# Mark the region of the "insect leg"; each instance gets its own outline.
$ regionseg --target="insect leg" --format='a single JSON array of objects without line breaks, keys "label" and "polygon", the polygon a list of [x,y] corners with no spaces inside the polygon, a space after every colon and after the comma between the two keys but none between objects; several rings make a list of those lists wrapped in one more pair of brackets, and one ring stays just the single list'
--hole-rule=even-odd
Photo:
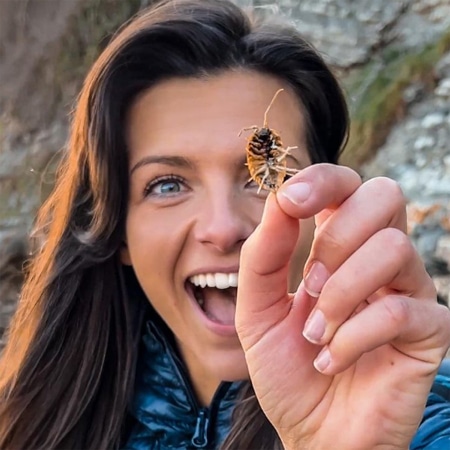
[{"label": "insect leg", "polygon": [[294,175],[301,171],[300,170],[300,169],[289,168],[279,165],[274,165],[276,166],[272,166],[271,169],[274,170],[279,173],[280,172],[284,172],[289,175]]},{"label": "insect leg", "polygon": [[264,185],[266,180],[268,177],[270,173],[271,172],[267,169],[266,168],[264,176],[262,178],[258,188],[257,194],[259,194]]},{"label": "insect leg", "polygon": [[284,89],[281,89],[277,90],[272,99],[270,103],[265,112],[264,117],[264,127],[266,128],[268,127],[267,120],[267,116],[270,109],[275,100],[280,92],[284,91]]},{"label": "insect leg", "polygon": [[277,160],[280,162],[284,160],[290,153],[290,150],[298,148],[296,147],[298,146],[294,146],[292,147],[287,147],[286,149],[282,148],[281,151],[281,155],[277,157]]},{"label": "insect leg", "polygon": [[300,172],[300,169],[289,168],[285,168],[286,174],[290,175],[294,175]]},{"label": "insect leg", "polygon": [[263,173],[265,173],[265,176],[268,176],[269,173],[267,167],[263,165],[262,164],[254,173],[254,177],[261,175]]},{"label": "insect leg", "polygon": [[258,126],[254,125],[252,126],[241,129],[239,133],[238,134],[239,138],[241,136],[242,132],[250,130],[256,131],[260,128]]}]

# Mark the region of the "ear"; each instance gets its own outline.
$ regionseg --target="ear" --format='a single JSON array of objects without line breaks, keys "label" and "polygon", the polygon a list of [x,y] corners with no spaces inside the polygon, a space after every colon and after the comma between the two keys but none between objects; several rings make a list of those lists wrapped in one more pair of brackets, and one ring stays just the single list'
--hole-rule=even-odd
[{"label": "ear", "polygon": [[124,241],[123,240],[120,250],[120,257],[122,264],[129,266],[132,266],[131,259],[128,248],[127,243]]}]

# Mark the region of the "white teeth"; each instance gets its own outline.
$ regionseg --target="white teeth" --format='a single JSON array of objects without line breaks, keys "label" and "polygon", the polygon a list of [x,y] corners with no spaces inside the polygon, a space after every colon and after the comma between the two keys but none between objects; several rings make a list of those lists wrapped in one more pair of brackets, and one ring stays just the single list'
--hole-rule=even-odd
[{"label": "white teeth", "polygon": [[225,289],[229,287],[228,278],[228,274],[221,273],[217,273],[216,275],[215,273],[215,284],[216,288],[221,289]]},{"label": "white teeth", "polygon": [[229,274],[228,275],[228,282],[231,287],[237,287],[238,285],[238,273],[231,273]]},{"label": "white teeth", "polygon": [[210,287],[220,289],[226,289],[230,287],[238,287],[238,273],[208,273],[206,274],[201,274],[195,275],[189,278],[189,281],[196,286],[199,286],[203,288]]},{"label": "white teeth", "polygon": [[198,274],[199,281],[199,285],[203,288],[207,286],[207,280],[205,275],[200,274],[199,276]]}]

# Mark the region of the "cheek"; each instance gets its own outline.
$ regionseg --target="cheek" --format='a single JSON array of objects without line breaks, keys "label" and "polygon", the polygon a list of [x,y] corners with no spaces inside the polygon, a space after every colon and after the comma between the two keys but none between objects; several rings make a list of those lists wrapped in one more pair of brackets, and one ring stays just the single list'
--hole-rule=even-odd
[{"label": "cheek", "polygon": [[130,263],[133,267],[145,291],[149,296],[149,289],[154,283],[155,277],[163,283],[155,283],[158,285],[173,281],[173,269],[185,235],[186,223],[179,214],[172,213],[169,209],[163,212],[159,211],[147,211],[143,209],[139,211],[130,211],[126,222],[126,240]]},{"label": "cheek", "polygon": [[134,210],[129,211],[126,224],[126,229],[127,241],[132,252],[139,253],[145,250],[150,254],[155,252],[150,250],[163,246],[167,246],[169,242],[173,242],[182,231],[186,221],[183,217],[183,212],[176,208],[169,208],[157,210],[150,208],[141,207]]},{"label": "cheek", "polygon": [[169,317],[173,316],[172,311],[173,305],[169,299],[175,298],[172,288],[174,284],[174,260],[179,252],[174,242],[179,234],[178,225],[174,223],[167,224],[167,219],[165,219],[165,226],[161,226],[158,214],[144,214],[140,211],[129,215],[126,228],[127,238],[127,245],[130,263],[133,268],[139,283],[149,301],[161,317],[165,320]]},{"label": "cheek", "polygon": [[310,252],[313,239],[315,226],[313,217],[309,219],[302,220],[300,224],[300,231],[299,236],[294,253],[291,260],[290,270],[289,289],[290,292],[295,292],[303,277],[303,269]]}]

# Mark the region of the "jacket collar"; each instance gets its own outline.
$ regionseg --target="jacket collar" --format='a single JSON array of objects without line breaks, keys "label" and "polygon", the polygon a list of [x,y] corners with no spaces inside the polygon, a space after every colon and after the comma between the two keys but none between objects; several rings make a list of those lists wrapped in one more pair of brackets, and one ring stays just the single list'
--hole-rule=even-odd
[{"label": "jacket collar", "polygon": [[138,364],[134,397],[131,406],[131,415],[136,419],[126,449],[152,448],[157,439],[161,448],[182,449],[193,448],[215,448],[225,437],[231,425],[231,415],[238,392],[244,382],[221,382],[208,408],[201,407],[197,402],[184,365],[176,352],[171,333],[158,316],[146,323]]}]

